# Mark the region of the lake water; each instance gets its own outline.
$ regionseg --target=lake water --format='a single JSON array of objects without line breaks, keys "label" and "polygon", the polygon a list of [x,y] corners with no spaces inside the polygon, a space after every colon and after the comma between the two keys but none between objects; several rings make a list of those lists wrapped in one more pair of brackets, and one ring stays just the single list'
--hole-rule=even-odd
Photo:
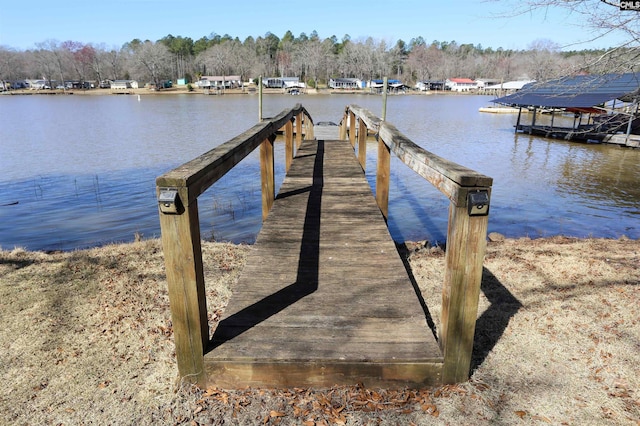
[{"label": "lake water", "polygon": [[[136,96],[0,96],[0,247],[8,249],[18,246],[33,250],[66,250],[132,240],[137,233],[145,238],[160,236],[154,178],[224,142],[254,125],[258,117],[258,97],[249,95],[207,96],[200,95],[142,96],[139,102]],[[607,145],[582,144],[513,133],[516,116],[478,113],[478,108],[489,104],[490,96],[389,96],[386,119],[423,148],[494,178],[489,229],[513,237],[540,237],[560,234],[579,237],[640,237],[640,150]],[[261,223],[259,160],[257,150],[199,198],[202,234],[204,238],[253,243]],[[392,161],[389,228],[396,241],[424,239],[441,243],[446,237],[448,200],[397,160]],[[340,121],[345,106],[354,102],[380,116],[382,97],[363,95],[300,96],[272,95],[264,96],[264,117],[272,116],[300,101],[317,121]],[[376,149],[373,143],[368,149],[367,177],[373,185]],[[284,178],[282,143],[276,143],[277,184]]]}]

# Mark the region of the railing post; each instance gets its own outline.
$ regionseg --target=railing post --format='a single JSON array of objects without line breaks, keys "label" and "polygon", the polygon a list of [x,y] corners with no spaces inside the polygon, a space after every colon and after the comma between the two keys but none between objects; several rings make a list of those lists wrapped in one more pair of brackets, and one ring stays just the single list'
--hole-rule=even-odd
[{"label": "railing post", "polygon": [[347,120],[349,113],[349,109],[347,108],[344,113],[343,119],[342,119],[340,127],[339,139],[341,140],[345,140],[347,135]]},{"label": "railing post", "polygon": [[356,132],[356,116],[354,112],[350,110],[349,115],[349,139],[351,144],[353,148],[355,148]]},{"label": "railing post", "polygon": [[266,219],[275,199],[274,163],[274,148],[273,143],[275,139],[272,135],[261,143],[260,148],[261,181],[262,193],[262,217],[263,221]]},{"label": "railing post", "polygon": [[302,141],[302,122],[303,114],[301,111],[300,113],[296,115],[295,119],[296,127],[296,149],[299,149],[301,145]]},{"label": "railing post", "polygon": [[305,139],[309,140],[313,140],[315,138],[313,124],[311,119],[309,116],[305,115],[305,129],[306,127],[305,135]]},{"label": "railing post", "polygon": [[358,137],[358,159],[363,171],[366,170],[366,143],[367,139],[368,131],[366,124],[362,118],[359,118]]},{"label": "railing post", "polygon": [[[203,356],[209,340],[207,314],[197,201],[195,198],[180,214],[169,214],[160,212],[160,224],[168,287],[177,361],[180,377],[191,382],[204,385],[206,381]],[[180,190],[180,200],[187,200],[187,188]]]},{"label": "railing post", "polygon": [[386,145],[381,136],[378,139],[378,156],[377,163],[376,186],[376,201],[386,221],[388,215],[388,202],[389,194],[390,172],[390,148]]},{"label": "railing post", "polygon": [[293,123],[290,119],[285,125],[284,134],[285,132],[285,171],[288,172],[293,160],[294,155],[293,136]]},{"label": "railing post", "polygon": [[466,205],[458,206],[452,202],[450,206],[445,261],[445,276],[443,285],[440,341],[444,355],[444,362],[442,378],[444,383],[454,383],[468,380],[472,353],[479,297],[486,243],[488,216],[470,216]]}]

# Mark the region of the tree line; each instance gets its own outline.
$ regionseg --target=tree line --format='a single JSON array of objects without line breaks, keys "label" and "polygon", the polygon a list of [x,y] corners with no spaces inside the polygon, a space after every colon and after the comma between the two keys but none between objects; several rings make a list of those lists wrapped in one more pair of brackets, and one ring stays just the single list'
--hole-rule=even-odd
[{"label": "tree line", "polygon": [[240,75],[244,81],[261,76],[269,77],[292,76],[298,77],[312,87],[325,84],[330,78],[349,77],[367,80],[385,77],[397,79],[408,85],[423,80],[442,80],[453,77],[478,78],[492,78],[504,81],[523,79],[533,79],[541,81],[577,72],[599,73],[610,72],[622,69],[629,71],[629,63],[635,52],[627,49],[562,51],[556,43],[546,39],[535,40],[525,50],[494,49],[472,44],[460,44],[455,41],[426,41],[421,35],[407,42],[399,40],[391,46],[386,41],[367,38],[355,40],[346,34],[339,40],[335,35],[321,40],[316,31],[295,36],[288,30],[281,38],[270,32],[258,37],[247,37],[244,41],[226,34],[221,36],[214,33],[194,41],[188,37],[168,35],[156,41],[135,39],[118,48],[72,41],[49,40],[36,44],[35,48],[21,51],[0,45],[0,80],[15,81],[31,78],[59,81],[77,80],[81,82],[126,79],[156,83],[184,78],[194,83],[203,75]]}]

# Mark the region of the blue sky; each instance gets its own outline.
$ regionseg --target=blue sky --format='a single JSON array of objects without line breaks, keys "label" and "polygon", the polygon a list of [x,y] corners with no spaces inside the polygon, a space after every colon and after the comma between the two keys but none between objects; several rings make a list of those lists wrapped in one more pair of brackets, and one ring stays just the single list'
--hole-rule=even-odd
[{"label": "blue sky", "polygon": [[336,0],[304,1],[297,0],[218,2],[193,2],[185,3],[174,0],[111,0],[103,3],[74,0],[53,1],[32,0],[26,3],[3,0],[0,9],[0,45],[20,50],[34,48],[36,44],[50,39],[60,41],[68,40],[117,47],[136,38],[156,40],[169,34],[197,39],[215,33],[221,35],[228,34],[243,40],[248,36],[264,36],[268,31],[281,38],[288,29],[296,36],[316,30],[321,38],[336,36],[340,39],[348,33],[354,41],[368,36],[394,44],[399,39],[409,42],[413,38],[421,36],[428,42],[435,40],[479,44],[485,47],[512,49],[526,49],[535,39],[549,39],[568,50],[611,47],[621,43],[622,38],[613,36],[584,44],[575,44],[591,38],[591,31],[581,23],[580,17],[559,9],[507,18],[498,15],[508,15],[517,1],[488,2],[483,0],[413,0],[396,2],[373,0]]}]

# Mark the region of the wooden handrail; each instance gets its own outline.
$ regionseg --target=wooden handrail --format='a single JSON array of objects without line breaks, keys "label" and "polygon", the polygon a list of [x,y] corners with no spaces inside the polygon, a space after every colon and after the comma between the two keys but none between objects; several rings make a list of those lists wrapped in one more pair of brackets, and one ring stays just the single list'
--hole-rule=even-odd
[{"label": "wooden handrail", "polygon": [[296,121],[297,140],[301,141],[302,120],[305,124],[305,136],[313,139],[313,122],[308,112],[299,104],[293,108],[282,112],[274,118],[264,120],[245,132],[200,156],[179,166],[156,179],[162,240],[179,374],[185,380],[205,385],[204,354],[209,342],[209,333],[197,198],[256,148],[260,147],[263,219],[266,217],[275,197],[273,145],[277,132],[284,127],[287,165],[293,156],[293,121]]},{"label": "wooden handrail", "polygon": [[202,155],[179,166],[156,179],[156,186],[161,187],[188,187],[190,191],[187,198],[181,200],[186,206],[201,194],[261,144],[265,139],[274,134],[297,116],[303,115],[312,124],[312,120],[309,114],[303,106],[298,103],[294,108],[282,112],[275,117],[258,123],[248,130]]},{"label": "wooden handrail", "polygon": [[371,131],[378,136],[378,154],[376,184],[376,199],[383,215],[387,218],[390,169],[390,153],[392,152],[405,164],[443,193],[450,201],[445,263],[445,275],[442,292],[441,329],[439,335],[439,341],[444,355],[443,382],[452,383],[467,380],[470,366],[486,242],[492,178],[442,158],[421,148],[392,125],[375,116],[367,110],[356,105],[346,106],[340,132],[346,137],[348,121],[349,140],[353,143],[356,129],[355,120],[359,120],[358,133],[358,157],[364,170],[366,158],[366,135]]}]

